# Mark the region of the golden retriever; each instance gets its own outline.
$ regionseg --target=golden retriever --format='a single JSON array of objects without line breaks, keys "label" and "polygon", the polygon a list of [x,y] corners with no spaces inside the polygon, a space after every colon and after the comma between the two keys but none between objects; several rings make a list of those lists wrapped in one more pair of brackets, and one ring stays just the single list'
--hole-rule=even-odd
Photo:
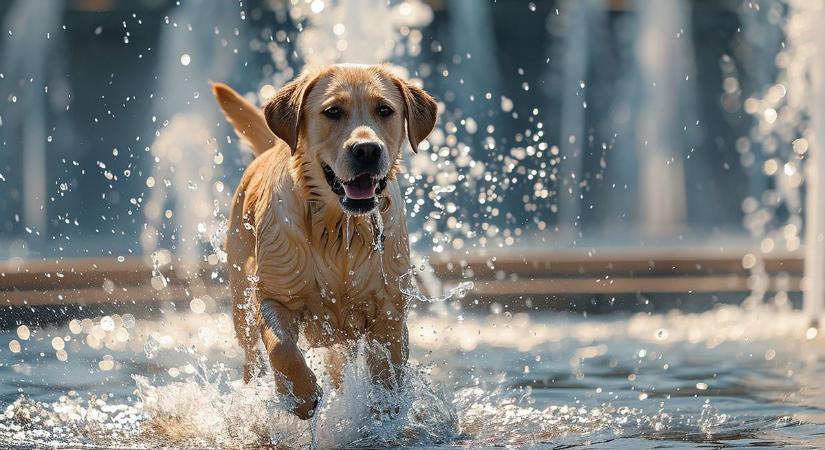
[{"label": "golden retriever", "polygon": [[[225,84],[213,84],[213,91],[226,117],[257,157],[246,170],[234,196],[226,245],[235,332],[245,353],[244,379],[246,383],[258,373],[258,341],[261,337],[280,392],[294,399],[293,413],[304,419],[313,416],[322,392],[297,343],[301,331],[310,346],[332,346],[351,343],[363,337],[378,346],[366,355],[373,380],[391,388],[399,383],[397,370],[407,359],[406,305],[401,285],[411,266],[403,197],[396,178],[405,139],[415,151],[434,127],[438,105],[428,93],[393,74],[384,66],[336,65],[303,74],[280,89],[260,111]],[[332,351],[326,362],[335,382],[335,369],[342,365],[344,353]]]}]

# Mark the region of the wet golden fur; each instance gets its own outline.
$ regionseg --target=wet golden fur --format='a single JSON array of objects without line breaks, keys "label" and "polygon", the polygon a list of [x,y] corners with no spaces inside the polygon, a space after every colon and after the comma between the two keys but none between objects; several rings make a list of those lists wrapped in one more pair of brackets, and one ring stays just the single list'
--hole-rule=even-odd
[{"label": "wet golden fur", "polygon": [[[282,393],[292,394],[296,400],[295,413],[302,418],[310,417],[321,392],[296,343],[301,330],[312,346],[328,346],[350,342],[364,336],[386,349],[391,361],[380,355],[369,357],[373,378],[386,384],[396,383],[393,367],[406,362],[405,298],[400,288],[411,266],[403,197],[396,179],[403,142],[408,139],[414,150],[434,126],[437,105],[429,95],[380,66],[357,66],[341,65],[305,74],[283,87],[265,106],[263,113],[224,84],[212,85],[222,110],[241,138],[259,155],[246,170],[234,197],[226,245],[236,334],[247,356],[244,377],[247,382],[257,371],[259,335],[263,341]],[[355,176],[347,162],[347,144],[364,139],[383,143],[389,155],[384,170],[387,180],[386,188],[380,192],[378,204],[385,238],[383,255],[377,248],[378,226],[372,215],[348,216],[324,177],[322,163],[330,167],[341,180]],[[333,104],[346,111],[342,120],[330,120],[321,113]],[[390,117],[380,117],[374,113],[378,104],[387,105],[395,111]],[[251,286],[256,279],[254,295],[244,295]]]}]

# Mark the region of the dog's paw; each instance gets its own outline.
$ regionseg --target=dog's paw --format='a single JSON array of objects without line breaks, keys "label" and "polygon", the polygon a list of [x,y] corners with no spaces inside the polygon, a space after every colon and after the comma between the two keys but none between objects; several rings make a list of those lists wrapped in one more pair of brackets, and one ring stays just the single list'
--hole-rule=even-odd
[{"label": "dog's paw", "polygon": [[306,420],[312,418],[316,412],[321,398],[322,392],[320,388],[316,388],[314,393],[306,397],[296,399],[296,404],[292,411],[299,419]]}]

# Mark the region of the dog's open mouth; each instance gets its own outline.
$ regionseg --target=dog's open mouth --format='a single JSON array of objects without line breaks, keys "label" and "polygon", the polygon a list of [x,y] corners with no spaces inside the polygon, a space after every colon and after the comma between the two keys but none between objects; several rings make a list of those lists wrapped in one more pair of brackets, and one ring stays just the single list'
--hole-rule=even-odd
[{"label": "dog's open mouth", "polygon": [[374,197],[377,184],[377,179],[366,173],[365,173],[343,183],[343,188],[346,196],[351,199],[356,200],[368,199],[369,198]]},{"label": "dog's open mouth", "polygon": [[376,208],[378,204],[377,195],[386,187],[386,177],[378,178],[368,173],[363,173],[350,180],[342,181],[337,177],[331,167],[324,165],[323,168],[326,180],[333,192],[339,196],[341,205],[345,212],[352,214],[365,214],[370,212]]}]

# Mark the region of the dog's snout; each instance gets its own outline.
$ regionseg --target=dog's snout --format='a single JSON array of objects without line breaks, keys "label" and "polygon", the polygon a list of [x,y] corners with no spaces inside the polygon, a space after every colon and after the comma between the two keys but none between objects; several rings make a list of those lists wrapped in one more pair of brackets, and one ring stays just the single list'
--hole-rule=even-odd
[{"label": "dog's snout", "polygon": [[379,162],[381,158],[382,148],[380,144],[373,142],[360,142],[353,145],[350,150],[353,158],[356,163],[363,167],[369,167],[373,166]]}]

